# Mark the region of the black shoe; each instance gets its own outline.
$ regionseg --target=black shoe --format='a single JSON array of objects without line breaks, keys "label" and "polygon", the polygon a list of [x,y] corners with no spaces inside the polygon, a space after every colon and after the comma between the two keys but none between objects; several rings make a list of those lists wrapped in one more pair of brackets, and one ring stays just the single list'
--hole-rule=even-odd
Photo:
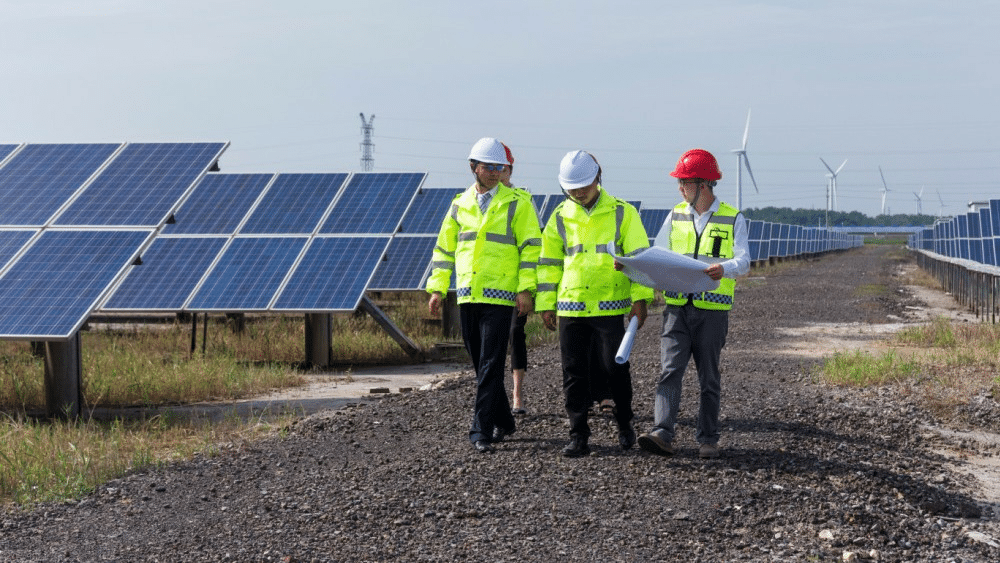
[{"label": "black shoe", "polygon": [[565,457],[575,458],[589,455],[591,451],[588,445],[588,439],[585,437],[573,437],[569,445],[563,449],[562,454]]},{"label": "black shoe", "polygon": [[622,450],[630,450],[636,443],[637,437],[634,429],[630,423],[623,427],[619,426],[618,440]]},{"label": "black shoe", "polygon": [[474,443],[474,448],[480,453],[490,453],[494,451],[494,447],[488,442],[484,440],[479,440]]},{"label": "black shoe", "polygon": [[494,430],[492,440],[493,443],[499,443],[503,441],[508,436],[512,434],[516,431],[516,428],[510,430],[506,430],[500,427],[495,427]]}]

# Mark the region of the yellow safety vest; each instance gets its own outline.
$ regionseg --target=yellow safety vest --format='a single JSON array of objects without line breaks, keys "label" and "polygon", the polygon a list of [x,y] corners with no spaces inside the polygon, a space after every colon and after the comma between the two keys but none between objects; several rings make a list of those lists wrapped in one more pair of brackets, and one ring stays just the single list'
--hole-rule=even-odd
[{"label": "yellow safety vest", "polygon": [[[688,203],[681,203],[673,209],[670,240],[671,250],[710,263],[720,262],[734,257],[735,230],[734,226],[739,210],[721,201],[719,208],[710,218],[703,232],[699,235],[695,227],[695,216],[688,212]],[[715,291],[690,294],[664,291],[665,302],[672,305],[685,305],[689,297],[697,308],[715,310],[731,310],[734,300],[735,279],[721,278],[719,287]]]},{"label": "yellow safety vest", "polygon": [[653,289],[633,282],[621,272],[614,269],[614,260],[608,252],[607,245],[613,241],[616,255],[633,255],[649,246],[648,238],[637,211],[631,204],[610,195],[599,186],[598,199],[589,211],[574,201],[567,199],[556,207],[543,232],[541,257],[539,261],[537,311],[556,310],[558,315],[583,317],[620,315],[628,312],[635,301],[653,299]]},{"label": "yellow safety vest", "polygon": [[432,257],[430,277],[427,282],[427,292],[448,292],[452,272],[455,271],[458,302],[515,305],[517,292],[536,290],[536,268],[541,245],[539,221],[528,192],[499,184],[485,214],[480,212],[475,185],[457,195],[443,221]]}]

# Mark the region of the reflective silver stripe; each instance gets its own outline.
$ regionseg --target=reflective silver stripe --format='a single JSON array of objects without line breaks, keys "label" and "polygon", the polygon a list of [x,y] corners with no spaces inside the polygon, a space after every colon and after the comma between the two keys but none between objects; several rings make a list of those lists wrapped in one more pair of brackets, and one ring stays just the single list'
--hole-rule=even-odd
[{"label": "reflective silver stripe", "polygon": [[710,219],[709,218],[709,223],[712,223],[728,225],[735,225],[736,216],[720,216],[714,213]]},{"label": "reflective silver stripe", "polygon": [[602,243],[604,244],[597,244],[596,248],[596,252],[599,253],[609,253],[609,251],[607,247],[607,243]]},{"label": "reflective silver stripe", "polygon": [[622,250],[620,242],[618,242],[622,239],[621,232],[624,216],[624,206],[619,204],[616,208],[616,229],[614,241],[615,243],[616,254],[621,254]]},{"label": "reflective silver stripe", "polygon": [[525,240],[520,247],[521,252],[528,246],[537,246],[541,247],[542,243],[540,238],[533,238]]},{"label": "reflective silver stripe", "polygon": [[513,239],[513,227],[512,227],[517,206],[517,199],[515,199],[509,203],[508,207],[507,226],[507,230],[506,232],[507,236]]},{"label": "reflective silver stripe", "polygon": [[431,268],[434,269],[440,268],[441,269],[454,269],[454,262],[440,261],[431,261]]},{"label": "reflective silver stripe", "polygon": [[519,265],[520,270],[521,269],[536,269],[537,267],[537,263],[535,262],[522,261]]},{"label": "reflective silver stripe", "polygon": [[516,245],[516,240],[514,236],[510,235],[503,235],[495,233],[486,233],[484,238],[488,241],[503,244]]},{"label": "reflective silver stripe", "polygon": [[557,290],[559,284],[553,283],[538,283],[536,289],[538,292],[549,291],[553,292]]},{"label": "reflective silver stripe", "polygon": [[556,215],[557,230],[561,239],[563,243],[564,250],[564,254],[568,254],[567,244],[567,237],[566,230],[563,217],[561,213]]},{"label": "reflective silver stripe", "polygon": [[458,204],[456,203],[452,203],[448,214],[451,218],[457,222]]},{"label": "reflective silver stripe", "polygon": [[538,263],[544,266],[560,266],[563,264],[563,260],[559,259],[549,258],[541,258]]},{"label": "reflective silver stripe", "polygon": [[445,255],[454,259],[455,255],[455,253],[453,252],[449,252],[444,249],[441,247],[436,245],[435,247],[435,251]]},{"label": "reflective silver stripe", "polygon": [[580,244],[572,247],[566,248],[566,256],[572,256],[579,252],[583,252],[584,248],[582,244]]},{"label": "reflective silver stripe", "polygon": [[474,241],[478,234],[476,231],[470,231],[468,232],[462,232],[458,234],[458,241]]},{"label": "reflective silver stripe", "polygon": [[676,221],[689,220],[693,221],[694,219],[693,215],[688,213],[680,213],[675,210],[672,212],[674,213],[673,220]]}]

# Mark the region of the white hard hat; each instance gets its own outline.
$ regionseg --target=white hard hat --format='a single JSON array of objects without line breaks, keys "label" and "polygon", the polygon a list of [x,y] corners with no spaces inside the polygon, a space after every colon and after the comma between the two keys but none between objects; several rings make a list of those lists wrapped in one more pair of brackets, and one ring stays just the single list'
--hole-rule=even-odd
[{"label": "white hard hat", "polygon": [[600,168],[595,158],[588,153],[580,150],[568,152],[562,159],[558,178],[562,188],[568,190],[590,186],[598,176]]},{"label": "white hard hat", "polygon": [[470,152],[469,160],[474,160],[479,162],[497,164],[507,165],[508,163],[506,152],[503,144],[495,138],[486,137],[479,140],[475,143]]}]

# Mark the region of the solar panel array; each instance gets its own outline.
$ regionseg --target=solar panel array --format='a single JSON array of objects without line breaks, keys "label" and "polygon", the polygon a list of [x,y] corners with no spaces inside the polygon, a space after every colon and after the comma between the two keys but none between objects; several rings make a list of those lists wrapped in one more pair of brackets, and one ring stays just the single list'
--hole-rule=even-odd
[{"label": "solar panel array", "polygon": [[217,162],[227,143],[139,143],[131,144],[46,144],[0,145],[0,339],[58,340],[71,337],[162,226],[194,184]]},{"label": "solar panel array", "polygon": [[387,249],[393,234],[399,231],[404,213],[415,201],[425,173],[227,174],[208,174],[174,214],[176,222],[167,226],[143,257],[143,265],[134,266],[101,309],[105,311],[241,311],[331,312],[355,310]]}]

